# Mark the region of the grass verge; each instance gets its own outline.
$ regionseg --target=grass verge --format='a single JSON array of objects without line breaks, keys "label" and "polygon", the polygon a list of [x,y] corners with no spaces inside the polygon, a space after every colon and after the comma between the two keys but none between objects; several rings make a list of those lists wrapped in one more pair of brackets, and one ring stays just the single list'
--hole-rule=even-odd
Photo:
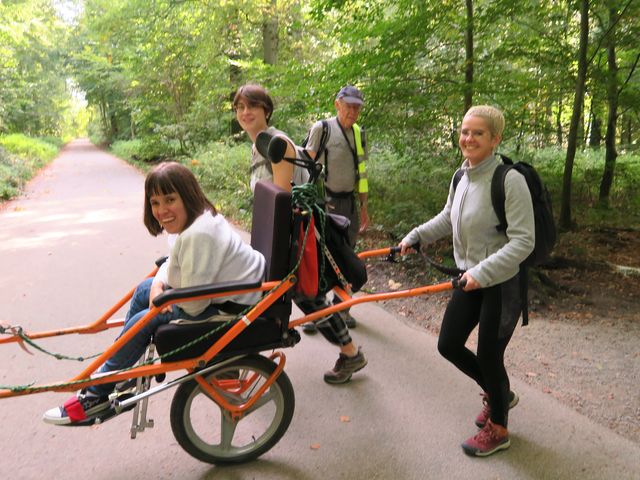
[{"label": "grass verge", "polygon": [[0,135],[0,201],[6,201],[18,195],[25,183],[29,180],[43,167],[56,157],[63,144],[61,139],[53,137],[43,137],[35,138],[20,134]]}]

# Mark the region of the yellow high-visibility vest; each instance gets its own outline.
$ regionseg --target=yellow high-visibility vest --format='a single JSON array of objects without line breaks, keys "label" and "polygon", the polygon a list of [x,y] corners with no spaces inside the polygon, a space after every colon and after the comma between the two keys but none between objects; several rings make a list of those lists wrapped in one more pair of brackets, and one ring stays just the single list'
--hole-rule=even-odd
[{"label": "yellow high-visibility vest", "polygon": [[358,193],[368,193],[368,182],[367,178],[366,165],[365,161],[359,159],[365,154],[364,149],[362,143],[361,130],[358,124],[353,124],[354,139],[356,150],[358,157],[358,180],[357,189]]}]

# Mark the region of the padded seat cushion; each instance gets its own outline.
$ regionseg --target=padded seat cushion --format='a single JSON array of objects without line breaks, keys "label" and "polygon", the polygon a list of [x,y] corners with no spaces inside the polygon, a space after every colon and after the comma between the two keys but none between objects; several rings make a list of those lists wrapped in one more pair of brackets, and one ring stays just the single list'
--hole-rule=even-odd
[{"label": "padded seat cushion", "polygon": [[[283,347],[282,333],[281,326],[272,319],[259,317],[240,334],[227,345],[220,355],[232,355],[249,351],[258,352]],[[170,323],[159,327],[154,335],[154,343],[159,354],[163,355],[220,327],[221,323],[204,321],[196,323],[179,325]],[[189,359],[201,355],[216,341],[220,338],[235,324],[231,323],[205,339],[169,357],[163,359],[163,362]]]}]

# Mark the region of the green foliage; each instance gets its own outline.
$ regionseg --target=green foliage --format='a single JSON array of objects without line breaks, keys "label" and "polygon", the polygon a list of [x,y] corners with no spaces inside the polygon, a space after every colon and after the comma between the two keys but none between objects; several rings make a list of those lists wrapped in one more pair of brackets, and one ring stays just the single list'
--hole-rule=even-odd
[{"label": "green foliage", "polygon": [[179,146],[175,143],[164,141],[158,136],[150,136],[139,139],[129,140],[118,140],[111,145],[112,152],[119,157],[124,159],[137,161],[145,163],[154,163],[159,161],[177,158]]},{"label": "green foliage", "polygon": [[[0,132],[18,132],[67,138],[87,133],[95,144],[110,145],[117,154],[143,164],[170,158],[195,159],[194,170],[202,169],[224,198],[237,196],[238,206],[230,201],[223,207],[236,212],[247,210],[247,170],[235,166],[249,163],[246,145],[233,146],[241,137],[234,134],[229,100],[239,85],[251,81],[265,84],[277,104],[272,123],[299,142],[315,120],[332,115],[335,92],[347,82],[360,86],[367,100],[359,123],[367,127],[371,151],[370,172],[372,216],[395,234],[438,211],[446,195],[451,174],[461,159],[456,149],[456,133],[462,117],[464,92],[472,88],[474,104],[489,103],[503,109],[507,122],[504,138],[505,152],[532,162],[543,172],[556,200],[561,197],[567,127],[573,102],[578,32],[576,2],[544,0],[474,0],[473,5],[474,72],[472,85],[465,78],[465,32],[469,23],[463,1],[417,2],[413,0],[240,0],[236,1],[114,0],[84,0],[82,12],[74,22],[64,23],[56,13],[54,0],[0,1]],[[614,32],[618,63],[618,146],[638,149],[640,126],[640,79],[637,44],[640,33],[640,2],[615,0],[590,3],[589,73],[581,138],[588,138],[591,118],[607,119],[607,47],[613,38],[607,23],[610,7],[622,14]],[[603,167],[602,152],[577,153],[572,189],[582,219],[613,218],[617,215],[595,208]],[[613,209],[631,203],[637,212],[637,159],[632,153],[619,156],[611,198]],[[277,25],[277,38],[269,40],[266,27]],[[268,48],[277,54],[266,61]]]},{"label": "green foliage", "polygon": [[[626,226],[638,224],[640,219],[640,153],[636,152],[623,153],[617,159],[615,176],[610,196],[610,205],[608,209],[603,209],[598,206],[599,186],[604,166],[604,150],[585,149],[577,152],[572,177],[572,196],[576,219],[579,224],[586,225],[606,224],[612,226]],[[503,152],[512,158],[526,161],[534,165],[551,193],[556,217],[559,212],[564,170],[565,151],[555,147],[526,151],[518,153],[502,148]]]},{"label": "green foliage", "polygon": [[237,221],[246,228],[250,226],[252,206],[252,196],[249,186],[251,150],[249,144],[231,145],[220,142],[211,142],[196,153],[188,163],[199,180],[208,197],[222,214]]},{"label": "green foliage", "polygon": [[87,135],[92,143],[101,147],[107,146],[109,143],[107,137],[101,124],[94,116],[88,122],[86,127],[86,131]]},{"label": "green foliage", "polygon": [[[417,152],[408,152],[404,155],[396,154],[388,148],[383,150],[373,152],[367,168],[371,194],[369,198],[369,211],[375,223],[380,225],[396,239],[405,234],[412,228],[439,212],[444,204],[453,172],[456,168],[451,166],[450,159],[445,156],[432,155],[428,156]],[[456,152],[451,152],[451,157],[455,158]]]},{"label": "green foliage", "polygon": [[0,200],[7,200],[18,195],[20,188],[41,168],[51,161],[58,153],[63,141],[55,137],[31,138],[21,134],[0,135]]},{"label": "green foliage", "polygon": [[1,146],[0,149],[0,200],[7,200],[19,194],[19,188],[21,184],[21,178],[22,172],[19,163],[14,160]]},{"label": "green foliage", "polygon": [[[371,193],[369,203],[374,222],[397,239],[407,233],[411,228],[422,223],[440,211],[444,205],[453,173],[458,165],[458,152],[451,150],[448,155],[433,155],[429,157],[412,154],[400,156],[390,150],[374,152],[368,168],[368,173]],[[634,225],[640,223],[640,153],[625,153],[618,158],[616,174],[610,198],[610,209],[598,208],[598,190],[604,164],[604,151],[585,150],[577,153],[573,175],[573,196],[577,222],[584,225],[595,225],[604,224],[614,226]],[[534,165],[550,191],[554,205],[554,213],[559,213],[564,167],[565,152],[557,147],[517,153],[508,149],[500,150],[515,160],[526,161]]]},{"label": "green foliage", "polygon": [[[249,186],[251,150],[249,144],[230,144],[222,142],[212,142],[201,147],[192,157],[180,157],[168,158],[166,149],[161,155],[167,160],[171,159],[181,162],[189,167],[195,174],[208,197],[221,213],[248,228],[250,224],[252,205],[252,196]],[[115,141],[111,147],[111,152],[123,159],[131,161],[144,170],[150,169],[155,162],[140,161],[145,152],[145,140]]]},{"label": "green foliage", "polygon": [[64,50],[68,30],[55,12],[51,1],[41,0],[24,0],[17,2],[0,2],[0,131],[11,132],[21,132],[32,135],[52,134],[61,135],[63,128],[63,113],[71,101],[67,91],[65,57]]},{"label": "green foliage", "polygon": [[41,163],[38,168],[50,161],[57,155],[61,141],[52,137],[36,138],[28,137],[22,134],[11,134],[0,137],[0,145],[9,152],[14,154],[23,159]]},{"label": "green foliage", "polygon": [[132,140],[119,140],[112,143],[110,148],[111,152],[120,158],[124,159],[129,161],[134,160],[139,157],[139,153],[142,147],[142,140],[138,139]]}]

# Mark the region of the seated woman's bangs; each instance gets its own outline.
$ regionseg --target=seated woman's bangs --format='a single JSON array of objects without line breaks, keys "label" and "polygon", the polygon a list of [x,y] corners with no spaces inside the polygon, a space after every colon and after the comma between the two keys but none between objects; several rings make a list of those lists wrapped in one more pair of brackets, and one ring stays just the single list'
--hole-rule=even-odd
[{"label": "seated woman's bangs", "polygon": [[168,195],[174,193],[178,191],[174,184],[170,180],[167,175],[157,175],[151,178],[148,186],[149,196]]}]

